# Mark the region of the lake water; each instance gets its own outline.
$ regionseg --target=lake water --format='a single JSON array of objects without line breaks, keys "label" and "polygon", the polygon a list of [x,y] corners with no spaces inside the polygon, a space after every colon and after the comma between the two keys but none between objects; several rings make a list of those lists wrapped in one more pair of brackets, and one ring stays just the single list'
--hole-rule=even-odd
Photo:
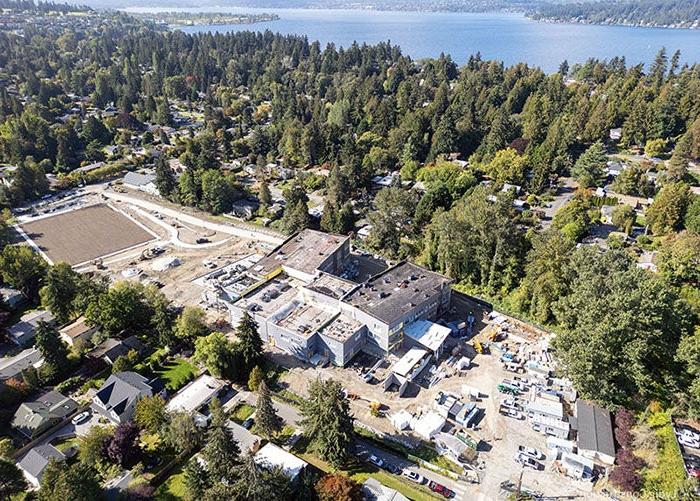
[{"label": "lake water", "polygon": [[354,41],[371,44],[388,40],[400,46],[403,52],[416,59],[439,56],[441,52],[448,54],[458,63],[464,63],[472,53],[480,52],[484,58],[500,60],[508,65],[523,61],[549,72],[554,72],[565,58],[570,63],[583,62],[590,57],[606,59],[616,56],[624,56],[629,64],[650,63],[661,47],[665,47],[670,55],[677,49],[681,49],[683,62],[700,62],[700,30],[686,30],[546,23],[534,21],[517,14],[493,13],[478,14],[466,13],[385,12],[377,11],[282,9],[220,8],[201,9],[132,9],[153,12],[168,10],[227,12],[270,12],[278,14],[281,20],[245,25],[197,26],[181,28],[186,32],[215,31],[270,30],[281,33],[306,35],[309,39],[346,47]]}]

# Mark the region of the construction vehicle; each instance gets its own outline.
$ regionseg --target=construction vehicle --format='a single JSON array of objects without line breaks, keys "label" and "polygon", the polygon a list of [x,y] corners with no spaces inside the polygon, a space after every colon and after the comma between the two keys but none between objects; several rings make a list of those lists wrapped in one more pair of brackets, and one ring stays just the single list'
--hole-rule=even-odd
[{"label": "construction vehicle", "polygon": [[502,393],[509,394],[516,396],[520,394],[520,389],[516,386],[506,382],[502,382],[497,385],[497,387],[498,391]]}]

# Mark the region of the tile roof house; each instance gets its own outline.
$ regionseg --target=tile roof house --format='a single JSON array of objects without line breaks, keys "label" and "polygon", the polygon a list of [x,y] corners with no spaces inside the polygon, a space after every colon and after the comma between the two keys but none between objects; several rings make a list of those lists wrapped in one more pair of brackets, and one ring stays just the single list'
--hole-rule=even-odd
[{"label": "tile roof house", "polygon": [[146,378],[135,372],[125,371],[111,375],[93,397],[92,409],[116,424],[128,421],[133,417],[136,404],[139,399],[153,395],[153,390]]},{"label": "tile roof house", "polygon": [[72,399],[52,390],[44,394],[33,401],[25,402],[21,404],[14,415],[12,423],[12,427],[24,435],[29,438],[34,438],[53,426],[59,423],[78,409],[78,404]]},{"label": "tile roof house", "polygon": [[598,462],[608,465],[614,464],[615,458],[615,446],[612,421],[611,415],[609,411],[589,402],[579,399],[576,404],[576,419],[578,430],[578,434],[577,443],[580,455]]},{"label": "tile roof house", "polygon": [[20,321],[8,329],[8,334],[11,340],[16,344],[21,346],[27,344],[33,340],[39,323],[42,321],[52,325],[55,324],[55,320],[53,316],[49,311],[43,310],[36,310],[26,314],[21,317]]},{"label": "tile roof house", "polygon": [[65,456],[57,449],[51,445],[45,444],[33,448],[16,464],[22,471],[27,481],[35,487],[39,487],[45,470],[51,460],[61,461],[65,460]]}]

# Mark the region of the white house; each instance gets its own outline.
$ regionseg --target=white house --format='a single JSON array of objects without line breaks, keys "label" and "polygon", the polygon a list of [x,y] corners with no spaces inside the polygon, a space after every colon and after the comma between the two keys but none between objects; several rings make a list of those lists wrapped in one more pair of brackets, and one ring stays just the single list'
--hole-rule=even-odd
[{"label": "white house", "polygon": [[36,446],[28,452],[17,464],[19,468],[23,473],[28,482],[35,488],[39,487],[45,470],[49,463],[53,459],[59,461],[65,460],[65,456],[58,450],[50,444]]},{"label": "white house", "polygon": [[308,464],[303,460],[272,443],[269,442],[258,451],[254,456],[254,460],[257,465],[264,468],[279,468],[290,480],[294,480],[300,476]]},{"label": "white house", "polygon": [[128,172],[123,179],[123,184],[130,188],[135,189],[154,195],[158,196],[159,192],[155,184],[156,175],[152,174],[143,174],[135,172]]}]

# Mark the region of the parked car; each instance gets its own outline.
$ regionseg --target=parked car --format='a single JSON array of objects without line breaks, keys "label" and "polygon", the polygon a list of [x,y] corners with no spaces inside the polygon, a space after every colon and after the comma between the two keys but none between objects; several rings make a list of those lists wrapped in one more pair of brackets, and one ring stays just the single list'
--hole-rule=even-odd
[{"label": "parked car", "polygon": [[91,413],[88,411],[84,411],[72,418],[71,423],[74,425],[78,425],[82,424],[86,422],[90,419]]},{"label": "parked car", "polygon": [[677,437],[680,444],[686,447],[695,448],[700,448],[700,440],[697,440],[687,436],[682,435]]},{"label": "parked car", "polygon": [[425,484],[428,480],[423,476],[413,471],[409,470],[404,470],[402,473],[403,476],[416,483],[421,484]]},{"label": "parked car", "polygon": [[380,458],[374,455],[370,455],[367,460],[374,465],[380,468],[384,468],[384,461]]},{"label": "parked car", "polygon": [[516,453],[513,459],[517,463],[522,465],[539,471],[543,469],[543,465],[539,462],[532,458],[524,454],[520,453]]},{"label": "parked car", "polygon": [[202,244],[209,243],[210,241],[209,239],[204,237],[199,237],[201,238],[197,238],[196,241],[197,244]]},{"label": "parked car", "polygon": [[384,462],[384,464],[382,468],[390,473],[398,475],[401,474],[401,469],[397,466],[392,463],[388,462]]},{"label": "parked car", "polygon": [[695,441],[700,441],[700,433],[698,433],[690,429],[684,428],[682,429],[677,429],[676,431],[676,435],[680,438],[678,439],[682,438],[689,439]]},{"label": "parked car", "polygon": [[446,487],[434,481],[430,481],[428,485],[431,491],[440,494],[444,497],[449,499],[455,496],[455,493]]},{"label": "parked car", "polygon": [[689,476],[700,479],[700,468],[689,468],[688,471]]},{"label": "parked car", "polygon": [[248,417],[247,419],[243,421],[242,426],[246,429],[251,429],[254,423],[254,418],[252,417]]},{"label": "parked car", "polygon": [[520,445],[518,448],[519,453],[532,458],[536,460],[545,460],[545,454],[538,450],[534,448]]}]

